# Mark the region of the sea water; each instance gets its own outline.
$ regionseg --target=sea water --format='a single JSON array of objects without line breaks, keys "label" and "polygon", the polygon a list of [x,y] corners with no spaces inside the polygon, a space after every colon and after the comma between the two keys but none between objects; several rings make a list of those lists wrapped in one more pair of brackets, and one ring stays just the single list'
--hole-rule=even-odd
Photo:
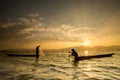
[{"label": "sea water", "polygon": [[[113,51],[117,54],[115,54],[111,57],[95,59],[84,60],[82,61],[76,62],[75,63],[71,57],[68,57],[69,53],[67,53],[67,51],[50,51],[45,53],[45,56],[41,56],[37,62],[35,57],[10,57],[2,55],[0,55],[0,80],[120,80],[120,51]],[[89,54],[89,50],[85,51],[86,56],[87,55]],[[105,53],[110,53],[108,52],[107,52]]]}]

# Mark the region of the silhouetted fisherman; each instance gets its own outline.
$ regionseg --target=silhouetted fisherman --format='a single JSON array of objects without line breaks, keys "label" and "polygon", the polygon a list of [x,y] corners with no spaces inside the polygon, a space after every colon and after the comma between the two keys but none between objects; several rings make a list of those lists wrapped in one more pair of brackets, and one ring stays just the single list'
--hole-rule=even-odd
[{"label": "silhouetted fisherman", "polygon": [[40,54],[39,56],[39,47],[41,46],[37,46],[36,49],[36,58],[39,58]]},{"label": "silhouetted fisherman", "polygon": [[68,52],[73,54],[70,55],[75,56],[75,59],[79,58],[78,57],[78,53],[73,49],[72,48],[72,52]]}]

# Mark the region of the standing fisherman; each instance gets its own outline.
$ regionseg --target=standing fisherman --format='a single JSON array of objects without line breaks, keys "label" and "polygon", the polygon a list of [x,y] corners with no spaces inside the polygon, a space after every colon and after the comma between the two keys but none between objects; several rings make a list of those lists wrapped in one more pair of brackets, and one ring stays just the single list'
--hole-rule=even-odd
[{"label": "standing fisherman", "polygon": [[38,59],[40,55],[39,54],[39,47],[41,46],[37,46],[36,49],[36,58]]}]

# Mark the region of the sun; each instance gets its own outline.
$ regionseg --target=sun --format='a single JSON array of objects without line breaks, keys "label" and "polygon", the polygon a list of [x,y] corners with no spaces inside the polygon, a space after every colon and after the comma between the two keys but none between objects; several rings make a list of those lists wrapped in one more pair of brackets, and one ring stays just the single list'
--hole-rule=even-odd
[{"label": "sun", "polygon": [[89,44],[88,40],[87,42],[86,40],[83,44],[84,46],[88,46]]}]

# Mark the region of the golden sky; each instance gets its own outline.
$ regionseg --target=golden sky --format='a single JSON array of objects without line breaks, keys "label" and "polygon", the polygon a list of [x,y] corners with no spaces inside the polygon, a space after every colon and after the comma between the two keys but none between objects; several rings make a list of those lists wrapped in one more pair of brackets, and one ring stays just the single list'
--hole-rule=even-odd
[{"label": "golden sky", "polygon": [[38,45],[42,45],[44,49],[56,49],[75,46],[82,46],[80,45],[89,46],[105,46],[116,45],[120,45],[120,4],[120,0],[29,0],[23,1],[25,0],[17,1],[13,1],[7,0],[5,1],[1,1],[0,4],[0,33],[0,46],[1,44],[0,49],[17,48],[34,48]]}]

